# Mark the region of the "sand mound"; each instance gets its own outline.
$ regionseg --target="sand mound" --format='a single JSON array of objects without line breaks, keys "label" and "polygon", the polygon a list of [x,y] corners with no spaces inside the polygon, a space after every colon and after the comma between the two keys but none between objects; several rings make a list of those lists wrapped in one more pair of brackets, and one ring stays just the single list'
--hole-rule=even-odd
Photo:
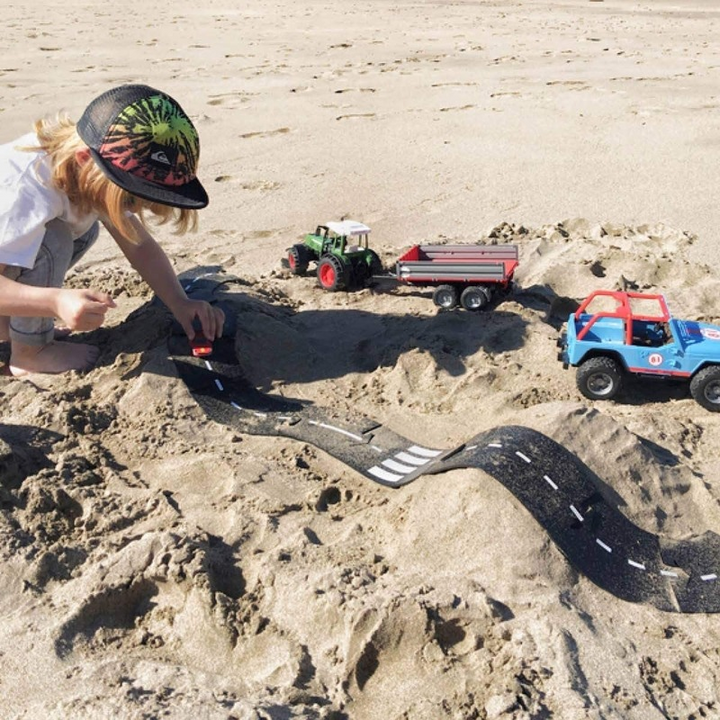
[{"label": "sand mound", "polygon": [[[119,268],[83,269],[118,298],[115,322],[90,337],[104,345],[100,365],[89,374],[29,381],[0,380],[6,411],[2,427],[0,544],[3,617],[4,692],[11,717],[156,717],[220,717],[387,718],[587,716],[600,718],[709,717],[717,706],[718,635],[714,617],[671,615],[614,599],[577,574],[520,503],[489,477],[470,469],[422,478],[398,491],[376,486],[312,446],[286,439],[245,436],[207,420],[176,375],[165,346],[172,326],[166,313]],[[572,450],[597,474],[602,493],[642,528],[680,539],[720,527],[716,474],[720,419],[698,407],[683,387],[630,387],[616,403],[586,403],[555,357],[558,328],[589,287],[664,289],[678,315],[707,317],[720,287],[709,268],[686,259],[693,237],[671,228],[597,225],[575,220],[533,229],[503,223],[486,240],[519,244],[521,259],[517,290],[490,312],[437,311],[426,292],[372,288],[348,294],[324,294],[310,277],[294,277],[280,267],[261,279],[247,275],[226,287],[222,300],[235,311],[237,359],[249,380],[263,390],[342,413],[362,413],[430,447],[451,447],[482,430],[508,422],[536,428]]]}]

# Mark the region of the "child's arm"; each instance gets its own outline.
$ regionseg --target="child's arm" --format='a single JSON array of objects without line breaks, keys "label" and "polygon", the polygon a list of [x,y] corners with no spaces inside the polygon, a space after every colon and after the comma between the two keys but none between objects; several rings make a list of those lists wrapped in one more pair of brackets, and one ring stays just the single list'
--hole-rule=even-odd
[{"label": "child's arm", "polygon": [[0,315],[5,316],[30,317],[58,317],[71,330],[87,331],[96,329],[103,324],[107,309],[115,307],[115,303],[109,294],[90,289],[82,290],[59,288],[49,288],[26,285],[7,278],[2,275],[6,265],[0,265]]},{"label": "child's arm", "polygon": [[224,314],[220,309],[202,301],[191,300],[187,297],[178,280],[175,271],[166,255],[160,246],[136,218],[130,218],[140,239],[140,243],[132,243],[109,222],[103,223],[131,264],[170,310],[191,340],[195,335],[193,321],[197,317],[201,324],[204,336],[211,340],[221,336],[224,322]]}]

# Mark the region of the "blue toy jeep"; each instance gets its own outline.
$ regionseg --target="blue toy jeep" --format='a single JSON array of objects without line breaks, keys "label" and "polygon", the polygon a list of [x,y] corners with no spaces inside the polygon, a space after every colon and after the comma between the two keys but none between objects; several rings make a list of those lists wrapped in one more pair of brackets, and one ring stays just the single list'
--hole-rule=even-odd
[{"label": "blue toy jeep", "polygon": [[570,315],[558,341],[560,349],[558,356],[566,369],[569,365],[577,367],[577,387],[585,397],[595,400],[613,398],[620,391],[625,374],[656,378],[689,380],[691,396],[708,411],[720,412],[720,327],[700,322],[675,319],[670,316],[664,296],[629,292],[605,291],[599,290],[589,295],[575,312]]}]

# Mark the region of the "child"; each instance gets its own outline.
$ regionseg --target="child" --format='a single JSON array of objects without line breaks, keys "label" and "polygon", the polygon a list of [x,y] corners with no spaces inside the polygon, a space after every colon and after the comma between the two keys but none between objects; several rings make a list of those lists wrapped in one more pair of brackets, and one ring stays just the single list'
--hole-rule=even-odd
[{"label": "child", "polygon": [[76,125],[64,117],[35,122],[35,132],[0,147],[0,341],[11,341],[10,372],[17,377],[31,372],[54,373],[91,368],[100,353],[96,346],[59,340],[61,330],[53,330],[56,317],[70,330],[93,331],[103,324],[107,310],[116,305],[108,294],[90,288],[82,290],[62,288],[65,274],[96,240],[101,222],[136,270],[171,311],[191,340],[195,334],[193,323],[197,317],[205,336],[211,340],[221,336],[224,319],[222,311],[204,302],[188,300],[167,257],[145,226],[147,213],[162,223],[173,221],[178,234],[196,228],[196,210],[207,206],[208,196],[196,176],[199,148],[197,131],[178,103],[165,93],[143,85],[124,85],[107,91],[91,102]]}]

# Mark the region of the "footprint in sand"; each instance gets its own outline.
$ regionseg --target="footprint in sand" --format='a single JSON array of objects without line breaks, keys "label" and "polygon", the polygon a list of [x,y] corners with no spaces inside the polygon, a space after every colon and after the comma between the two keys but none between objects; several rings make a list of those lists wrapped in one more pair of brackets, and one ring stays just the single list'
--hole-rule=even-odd
[{"label": "footprint in sand", "polygon": [[466,105],[453,107],[448,107],[440,108],[440,112],[449,112],[462,111],[475,108],[477,106],[470,104]]},{"label": "footprint in sand", "polygon": [[476,86],[479,84],[476,82],[445,82],[441,83],[435,83],[430,86],[434,88],[441,87],[453,87],[472,86]]},{"label": "footprint in sand", "polygon": [[584,81],[561,81],[550,81],[546,82],[546,86],[551,86],[560,85],[565,86],[569,89],[580,90],[584,90],[590,87],[588,83]]},{"label": "footprint in sand", "polygon": [[258,191],[264,192],[278,189],[281,185],[279,182],[265,180],[243,181],[232,175],[221,175],[215,178],[215,182],[222,182],[239,183],[240,187],[245,190]]},{"label": "footprint in sand", "polygon": [[266,131],[259,131],[241,134],[239,136],[240,138],[247,139],[257,137],[267,137],[280,134],[285,134],[290,132],[290,128],[286,127],[282,127],[274,130]]},{"label": "footprint in sand", "polygon": [[376,118],[376,113],[358,113],[356,114],[350,114],[337,116],[335,119],[339,121],[342,120],[366,118]]},{"label": "footprint in sand", "polygon": [[341,94],[349,92],[367,92],[372,93],[376,92],[376,88],[346,88],[340,89],[334,91],[335,94]]}]

